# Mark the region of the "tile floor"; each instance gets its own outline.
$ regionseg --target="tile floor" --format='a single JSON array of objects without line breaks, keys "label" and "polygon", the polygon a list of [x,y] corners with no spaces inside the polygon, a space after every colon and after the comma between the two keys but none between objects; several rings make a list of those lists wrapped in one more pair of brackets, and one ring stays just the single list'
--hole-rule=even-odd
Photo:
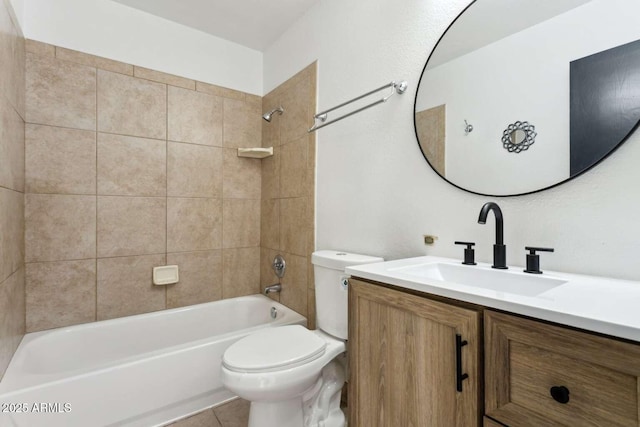
[{"label": "tile floor", "polygon": [[[248,423],[250,402],[239,398],[215,408],[206,410],[188,418],[176,422],[166,427],[247,427]],[[343,400],[340,405],[346,416],[347,410],[346,400]],[[346,391],[343,395],[343,399],[346,399]]]},{"label": "tile floor", "polygon": [[242,399],[237,399],[215,408],[206,410],[195,415],[172,424],[167,427],[247,427],[248,423],[250,402]]}]

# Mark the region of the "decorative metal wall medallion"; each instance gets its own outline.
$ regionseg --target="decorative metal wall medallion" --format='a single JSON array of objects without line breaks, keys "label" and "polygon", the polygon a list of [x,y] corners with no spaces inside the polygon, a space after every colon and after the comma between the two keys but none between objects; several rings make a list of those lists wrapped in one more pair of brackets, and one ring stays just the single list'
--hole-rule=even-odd
[{"label": "decorative metal wall medallion", "polygon": [[535,126],[527,122],[516,121],[515,123],[509,125],[507,129],[504,130],[502,138],[503,147],[510,152],[519,153],[527,149],[534,144],[537,134],[535,130]]}]

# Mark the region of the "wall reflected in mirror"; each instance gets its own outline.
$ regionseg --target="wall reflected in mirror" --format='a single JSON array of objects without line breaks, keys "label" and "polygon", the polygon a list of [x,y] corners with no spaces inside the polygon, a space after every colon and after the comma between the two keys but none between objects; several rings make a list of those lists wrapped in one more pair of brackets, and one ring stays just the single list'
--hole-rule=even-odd
[{"label": "wall reflected in mirror", "polygon": [[[640,12],[640,0],[477,0],[470,5],[447,30],[432,52],[422,74],[416,98],[415,111],[416,136],[424,156],[436,172],[452,184],[471,192],[500,196],[524,194],[548,188],[578,175],[602,160],[631,134],[640,120],[640,41],[640,26],[636,23]],[[525,130],[510,133],[507,140],[516,148],[509,150],[502,142],[507,125],[517,122],[535,123],[535,141],[524,149],[527,140]],[[473,124],[473,132],[468,132],[468,124]]]}]

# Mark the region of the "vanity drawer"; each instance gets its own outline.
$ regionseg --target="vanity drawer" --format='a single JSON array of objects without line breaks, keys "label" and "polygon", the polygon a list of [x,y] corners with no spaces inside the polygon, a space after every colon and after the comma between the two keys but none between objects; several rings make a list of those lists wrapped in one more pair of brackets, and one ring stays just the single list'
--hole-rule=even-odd
[{"label": "vanity drawer", "polygon": [[512,426],[639,426],[638,388],[640,372],[640,346],[621,341],[501,313],[485,311],[485,413],[499,422]]}]

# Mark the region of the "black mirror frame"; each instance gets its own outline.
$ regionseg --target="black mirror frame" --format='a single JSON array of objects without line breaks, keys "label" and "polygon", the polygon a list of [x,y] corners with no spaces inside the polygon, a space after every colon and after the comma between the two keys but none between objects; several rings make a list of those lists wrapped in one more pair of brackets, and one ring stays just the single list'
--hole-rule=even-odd
[{"label": "black mirror frame", "polygon": [[432,49],[422,70],[416,89],[416,93],[414,101],[413,117],[414,131],[418,147],[425,160],[436,174],[445,181],[455,187],[466,192],[478,195],[490,197],[500,197],[504,198],[509,197],[521,196],[538,193],[559,186],[580,176],[591,170],[602,162],[617,150],[640,126],[640,120],[618,144],[599,160],[588,167],[564,180],[549,186],[527,192],[512,194],[500,194],[483,193],[469,190],[452,182],[438,172],[428,159],[420,144],[416,121],[416,110],[420,86],[428,64],[438,46],[446,34],[461,16],[472,6],[479,0],[472,0],[456,17],[447,27],[438,40]]}]

